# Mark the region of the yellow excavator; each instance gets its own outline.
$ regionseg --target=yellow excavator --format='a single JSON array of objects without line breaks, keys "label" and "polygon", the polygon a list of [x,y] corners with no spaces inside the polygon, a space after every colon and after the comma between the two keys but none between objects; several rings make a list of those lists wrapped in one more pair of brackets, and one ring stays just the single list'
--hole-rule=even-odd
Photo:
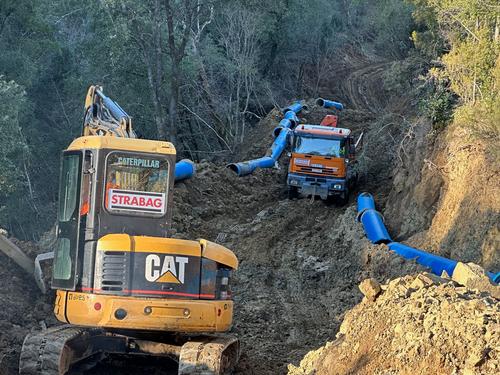
[{"label": "yellow excavator", "polygon": [[106,355],[115,354],[171,357],[179,363],[178,374],[223,374],[231,371],[239,359],[239,340],[223,333],[231,329],[233,304],[230,286],[232,273],[238,266],[238,259],[228,248],[206,240],[185,240],[169,238],[176,153],[174,146],[169,142],[138,139],[132,128],[132,120],[117,103],[104,95],[101,86],[91,86],[86,97],[84,122],[82,136],[74,140],[62,154],[59,195],[57,233],[52,272],[52,289],[56,290],[54,312],[57,319],[65,324],[30,334],[24,339],[19,366],[19,374],[55,375],[65,374],[76,367],[96,363]]}]

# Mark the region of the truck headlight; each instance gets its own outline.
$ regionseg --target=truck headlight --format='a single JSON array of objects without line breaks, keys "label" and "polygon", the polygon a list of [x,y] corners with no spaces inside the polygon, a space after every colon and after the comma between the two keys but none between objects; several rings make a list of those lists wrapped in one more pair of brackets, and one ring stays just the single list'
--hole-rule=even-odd
[{"label": "truck headlight", "polygon": [[294,185],[295,186],[299,185],[299,181],[294,179],[291,179],[290,181],[290,185]]},{"label": "truck headlight", "polygon": [[340,184],[336,184],[333,186],[335,190],[340,190],[342,189],[342,185]]}]

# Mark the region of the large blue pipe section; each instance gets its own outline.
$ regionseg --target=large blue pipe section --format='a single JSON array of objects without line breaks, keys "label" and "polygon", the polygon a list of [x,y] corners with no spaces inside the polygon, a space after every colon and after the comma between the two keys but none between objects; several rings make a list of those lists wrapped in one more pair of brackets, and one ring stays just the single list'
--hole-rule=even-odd
[{"label": "large blue pipe section", "polygon": [[252,173],[255,169],[260,168],[270,168],[274,167],[277,160],[286,146],[288,141],[288,137],[291,131],[290,129],[284,128],[280,133],[271,146],[270,155],[255,159],[243,162],[229,164],[228,168],[235,172],[239,176],[244,176]]},{"label": "large blue pipe section", "polygon": [[[422,250],[416,249],[406,245],[392,241],[383,222],[383,216],[375,208],[375,203],[372,195],[368,193],[362,193],[358,196],[357,203],[357,212],[358,210],[357,220],[363,224],[365,232],[369,240],[375,244],[387,244],[388,248],[396,253],[406,259],[414,259],[419,264],[430,268],[432,272],[440,276],[444,271],[451,276],[458,262],[450,259],[426,252]],[[496,283],[500,282],[500,273],[496,273],[487,272],[488,275],[492,281]]]},{"label": "large blue pipe section", "polygon": [[285,115],[287,112],[292,111],[296,114],[300,112],[302,110],[303,106],[301,102],[302,101],[298,101],[294,103],[282,110],[283,114]]},{"label": "large blue pipe section", "polygon": [[256,168],[270,168],[274,167],[276,162],[287,145],[289,136],[291,132],[291,129],[297,125],[299,121],[297,115],[303,108],[303,106],[299,100],[283,110],[284,115],[284,119],[281,120],[278,127],[274,129],[273,134],[276,138],[266,156],[260,158],[238,163],[230,163],[227,167],[233,171],[239,176],[244,176],[252,173]]},{"label": "large blue pipe section", "polygon": [[318,98],[316,101],[316,104],[325,108],[335,108],[339,110],[343,110],[344,108],[343,104],[334,101],[328,100],[322,98]]},{"label": "large blue pipe section", "polygon": [[178,181],[179,181],[193,177],[196,172],[196,168],[194,163],[191,160],[187,159],[182,159],[181,161],[177,162],[175,166],[175,170],[174,174],[176,183]]}]

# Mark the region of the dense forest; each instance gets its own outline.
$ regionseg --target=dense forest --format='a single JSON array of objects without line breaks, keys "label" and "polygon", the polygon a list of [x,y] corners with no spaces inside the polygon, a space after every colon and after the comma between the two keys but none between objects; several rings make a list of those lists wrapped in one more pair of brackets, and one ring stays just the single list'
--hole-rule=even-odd
[{"label": "dense forest", "polygon": [[355,53],[394,62],[379,85],[387,90],[411,96],[421,114],[432,119],[436,132],[450,126],[469,126],[468,136],[489,138],[497,151],[500,122],[500,61],[499,57],[500,7],[496,0],[272,0],[216,0],[208,2],[197,0],[91,0],[82,2],[73,0],[1,0],[0,6],[0,225],[19,238],[36,239],[54,223],[60,153],[81,131],[84,94],[89,84],[98,84],[133,117],[135,128],[143,137],[173,141],[180,155],[194,159],[223,159],[237,153],[249,129],[273,107],[281,107],[294,98],[316,97],[321,80],[343,78],[333,70],[334,64]]}]

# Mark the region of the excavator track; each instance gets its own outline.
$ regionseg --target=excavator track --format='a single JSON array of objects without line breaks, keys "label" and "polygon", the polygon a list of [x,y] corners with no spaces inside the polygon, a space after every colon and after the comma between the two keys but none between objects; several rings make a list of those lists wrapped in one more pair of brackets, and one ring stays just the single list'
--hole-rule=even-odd
[{"label": "excavator track", "polygon": [[67,326],[54,327],[44,331],[26,336],[22,348],[19,366],[19,374],[26,375],[54,375],[65,374],[70,368],[74,364],[92,355],[92,348],[86,345],[94,336],[105,333],[100,329],[88,329],[65,325]]},{"label": "excavator track", "polygon": [[230,373],[238,361],[240,352],[239,342],[236,338],[228,336],[215,336],[185,337],[175,340],[174,344],[146,340],[106,331],[99,328],[85,328],[66,325],[53,328],[27,336],[24,341],[20,358],[19,369],[19,375],[65,375],[74,365],[94,359],[90,364],[95,363],[99,355],[109,354],[143,355],[169,357],[179,362],[178,375],[194,374],[205,375],[211,374],[218,375]]},{"label": "excavator track", "polygon": [[240,350],[239,341],[233,337],[211,337],[201,340],[195,340],[185,343],[182,347],[179,360],[179,366],[178,375],[185,375],[194,374],[198,375],[219,374],[226,374],[230,373],[237,363],[240,355]]}]

